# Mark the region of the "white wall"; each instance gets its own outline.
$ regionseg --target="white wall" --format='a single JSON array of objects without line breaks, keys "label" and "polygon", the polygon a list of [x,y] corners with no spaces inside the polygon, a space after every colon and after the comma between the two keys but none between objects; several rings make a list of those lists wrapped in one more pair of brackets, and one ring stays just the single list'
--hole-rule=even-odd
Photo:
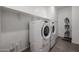
[{"label": "white wall", "polygon": [[52,16],[52,19],[55,15],[55,7],[53,6],[6,6],[4,7],[11,8],[12,9],[21,11],[27,13],[31,14],[42,17],[47,18],[51,18]]},{"label": "white wall", "polygon": [[0,44],[1,42],[1,7],[0,9]]},{"label": "white wall", "polygon": [[1,6],[0,8],[0,34],[1,32]]},{"label": "white wall", "polygon": [[0,42],[1,40],[0,45],[0,51],[10,51],[12,49],[16,49],[13,51],[21,51],[25,49],[26,48],[28,48],[28,30],[24,30],[20,31],[12,32],[1,33],[0,37],[1,36]]},{"label": "white wall", "polygon": [[72,42],[76,44],[79,44],[79,6],[73,6],[72,9]]},{"label": "white wall", "polygon": [[51,7],[48,7],[47,13],[47,17],[50,18],[51,18],[55,19],[56,17],[56,8],[53,6],[49,6]]},{"label": "white wall", "polygon": [[16,13],[12,11],[12,12],[8,10],[10,9],[3,9],[2,12],[2,32],[8,32],[13,31],[11,32],[15,31],[20,30],[18,31],[24,30],[28,30],[28,25],[29,19],[31,19],[30,15],[21,13],[19,12]]},{"label": "white wall", "polygon": [[4,8],[1,8],[0,11],[0,18],[1,22],[0,23],[1,26],[0,31],[1,29],[0,36],[0,51],[9,51],[11,49],[15,48],[16,50],[14,51],[21,51],[26,48],[28,48],[28,23],[30,19],[31,21],[31,16],[27,14],[25,14],[18,12],[17,13],[13,11],[12,12],[8,9]]},{"label": "white wall", "polygon": [[72,23],[72,7],[64,7],[62,8],[61,8],[57,10],[58,14],[58,35],[62,37],[64,37],[64,31],[65,33],[64,25],[64,21],[65,17],[68,17],[69,18],[71,23]]},{"label": "white wall", "polygon": [[41,6],[37,7],[39,6],[33,6],[35,7],[31,6],[30,7],[28,6],[6,6],[9,8],[17,10],[28,13],[39,16],[46,17],[47,16],[45,7],[39,7]]}]

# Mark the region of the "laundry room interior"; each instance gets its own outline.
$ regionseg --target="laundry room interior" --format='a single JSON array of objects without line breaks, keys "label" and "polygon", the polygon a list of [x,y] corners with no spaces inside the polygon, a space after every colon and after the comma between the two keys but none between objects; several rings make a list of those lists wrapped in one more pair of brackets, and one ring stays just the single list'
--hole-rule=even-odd
[{"label": "laundry room interior", "polygon": [[79,31],[79,25],[78,27],[79,23],[78,24],[79,20],[79,6],[0,6],[0,52],[79,52],[79,37],[78,39]]}]

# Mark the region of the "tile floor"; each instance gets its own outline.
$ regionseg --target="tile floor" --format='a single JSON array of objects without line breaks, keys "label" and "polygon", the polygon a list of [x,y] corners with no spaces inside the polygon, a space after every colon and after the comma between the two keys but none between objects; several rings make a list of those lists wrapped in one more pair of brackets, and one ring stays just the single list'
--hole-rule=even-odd
[{"label": "tile floor", "polygon": [[67,41],[64,41],[63,38],[59,37],[58,37],[55,45],[51,50],[51,52],[79,52],[79,45],[74,44]]},{"label": "tile floor", "polygon": [[[63,40],[63,38],[59,37],[58,36],[56,43],[53,48],[50,49],[50,52],[79,52],[79,45],[74,44]],[[30,49],[26,49],[28,50],[24,50],[23,52],[30,52]]]}]

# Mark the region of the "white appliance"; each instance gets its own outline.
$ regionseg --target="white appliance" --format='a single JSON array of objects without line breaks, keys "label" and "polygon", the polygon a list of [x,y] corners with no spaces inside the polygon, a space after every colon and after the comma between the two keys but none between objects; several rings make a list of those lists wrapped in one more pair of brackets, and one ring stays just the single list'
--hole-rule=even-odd
[{"label": "white appliance", "polygon": [[30,24],[30,30],[29,28],[30,32],[29,34],[31,35],[29,35],[30,37],[29,36],[30,41],[30,45],[31,51],[36,52],[45,52],[49,51],[50,47],[50,42],[51,30],[50,23],[49,25],[48,21],[38,20],[34,20],[36,21],[31,21]]},{"label": "white appliance", "polygon": [[52,29],[51,34],[51,39],[50,37],[51,43],[51,49],[53,47],[56,42],[57,34],[57,24],[55,20],[51,20],[53,21],[50,21],[51,29]]}]

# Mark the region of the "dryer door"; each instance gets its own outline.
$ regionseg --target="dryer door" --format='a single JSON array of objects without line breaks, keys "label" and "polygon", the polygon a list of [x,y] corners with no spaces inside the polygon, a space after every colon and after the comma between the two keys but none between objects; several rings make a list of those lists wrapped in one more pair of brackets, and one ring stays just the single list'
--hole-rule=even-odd
[{"label": "dryer door", "polygon": [[44,23],[44,24],[42,28],[41,33],[42,37],[46,40],[50,38],[51,34],[51,28],[49,23]]}]

